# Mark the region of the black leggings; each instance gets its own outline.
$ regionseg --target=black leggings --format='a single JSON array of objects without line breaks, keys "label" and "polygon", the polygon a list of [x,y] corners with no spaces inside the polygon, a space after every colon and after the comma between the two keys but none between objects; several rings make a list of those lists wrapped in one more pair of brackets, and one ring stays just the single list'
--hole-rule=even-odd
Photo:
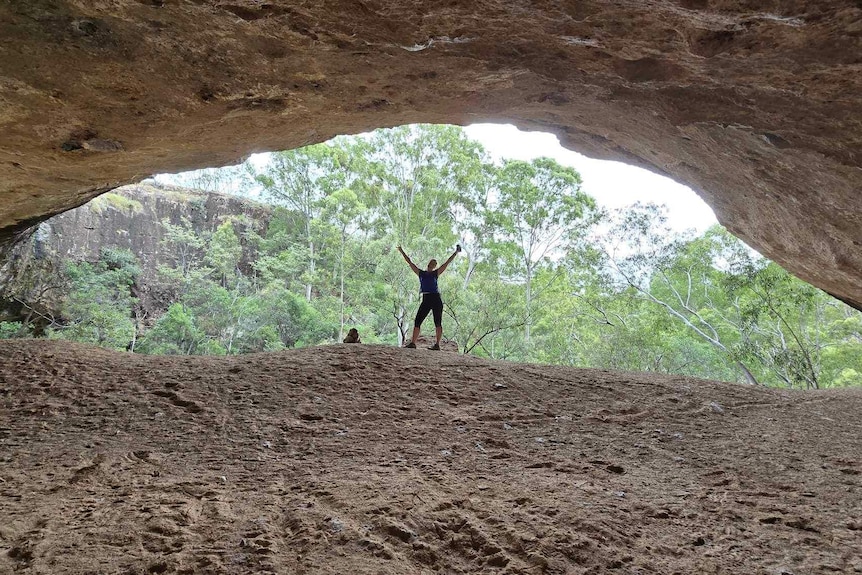
[{"label": "black leggings", "polygon": [[414,326],[418,328],[426,318],[429,312],[433,312],[433,317],[435,326],[442,326],[442,321],[443,303],[440,293],[428,293],[423,294],[421,303],[416,315]]}]

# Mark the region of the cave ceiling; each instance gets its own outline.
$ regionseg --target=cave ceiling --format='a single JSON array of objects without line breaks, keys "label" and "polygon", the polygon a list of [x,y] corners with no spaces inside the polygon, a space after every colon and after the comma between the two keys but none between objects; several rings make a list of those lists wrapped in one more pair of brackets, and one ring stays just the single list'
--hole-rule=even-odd
[{"label": "cave ceiling", "polygon": [[294,148],[369,129],[421,122],[446,123],[504,122],[557,135],[564,146],[592,157],[625,161],[690,185],[733,233],[798,276],[856,306],[862,301],[862,4],[857,1],[702,0],[602,1],[472,1],[320,0],[316,2],[273,0],[13,0],[0,3],[0,235],[5,245],[35,222],[83,203],[106,190],[160,173],[235,163],[253,152]]}]

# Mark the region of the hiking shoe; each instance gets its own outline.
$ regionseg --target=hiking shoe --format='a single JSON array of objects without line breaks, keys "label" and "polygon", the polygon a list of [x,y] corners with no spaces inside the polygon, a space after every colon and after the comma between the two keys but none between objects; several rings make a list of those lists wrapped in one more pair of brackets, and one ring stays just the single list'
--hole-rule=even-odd
[{"label": "hiking shoe", "polygon": [[431,350],[440,350],[440,348],[439,343],[436,343],[434,344],[427,349]]},{"label": "hiking shoe", "polygon": [[416,345],[412,341],[410,342],[403,347],[405,348],[416,348]]}]

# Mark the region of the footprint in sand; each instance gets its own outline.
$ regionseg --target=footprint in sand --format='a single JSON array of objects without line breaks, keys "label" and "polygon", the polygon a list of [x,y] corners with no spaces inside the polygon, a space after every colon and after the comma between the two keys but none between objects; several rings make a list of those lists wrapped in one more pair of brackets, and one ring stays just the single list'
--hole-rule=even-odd
[{"label": "footprint in sand", "polygon": [[156,390],[151,392],[152,394],[169,400],[174,405],[182,408],[191,413],[199,413],[205,410],[195,402],[182,399],[179,395],[171,391]]}]

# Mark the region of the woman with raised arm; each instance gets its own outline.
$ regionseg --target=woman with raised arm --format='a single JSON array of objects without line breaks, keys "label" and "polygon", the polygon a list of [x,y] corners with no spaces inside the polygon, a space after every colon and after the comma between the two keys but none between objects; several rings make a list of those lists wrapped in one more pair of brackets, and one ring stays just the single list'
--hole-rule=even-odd
[{"label": "woman with raised arm", "polygon": [[422,270],[415,265],[399,245],[397,248],[409,266],[419,277],[421,295],[422,299],[414,321],[414,327],[411,341],[404,346],[408,348],[416,348],[416,342],[419,336],[422,323],[430,312],[432,312],[435,326],[436,342],[428,349],[439,350],[442,333],[442,321],[443,303],[438,286],[438,277],[443,273],[461,249],[460,245],[456,245],[456,250],[446,261],[443,265],[438,268],[436,259],[432,259],[428,262],[426,270]]}]

